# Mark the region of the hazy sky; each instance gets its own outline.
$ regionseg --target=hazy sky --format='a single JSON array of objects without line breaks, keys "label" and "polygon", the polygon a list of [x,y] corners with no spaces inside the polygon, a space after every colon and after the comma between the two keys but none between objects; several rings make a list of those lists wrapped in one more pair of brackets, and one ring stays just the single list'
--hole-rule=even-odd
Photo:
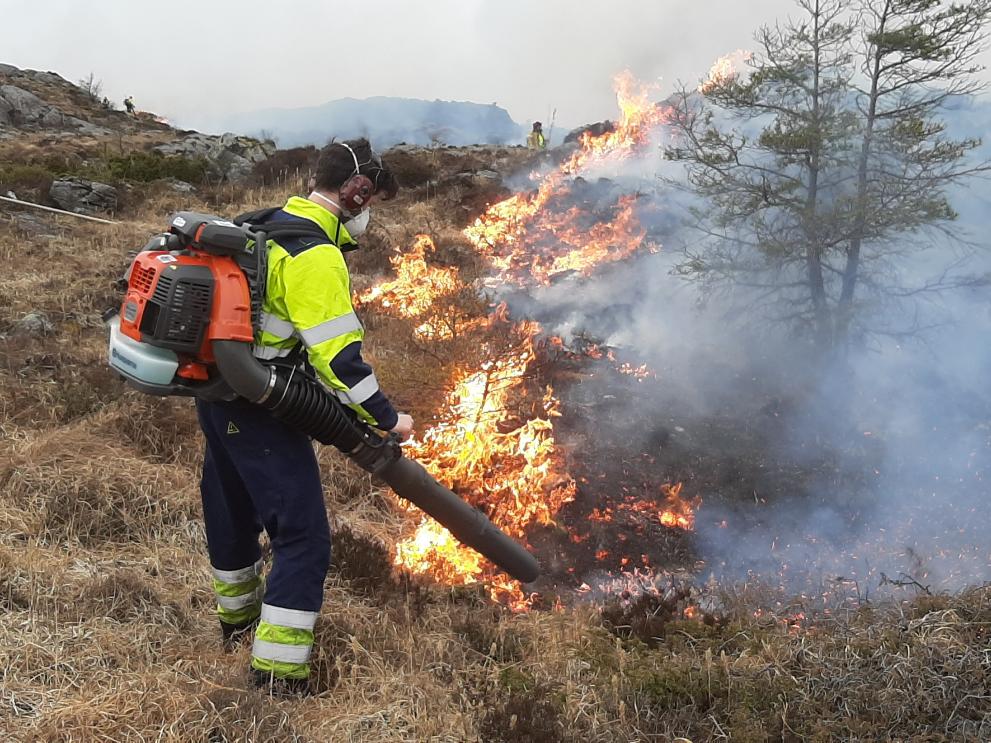
[{"label": "hazy sky", "polygon": [[705,75],[713,59],[749,44],[754,28],[795,11],[791,0],[619,0],[596,3],[559,0],[435,0],[419,2],[388,0],[347,4],[341,2],[232,0],[0,0],[0,62],[56,72],[73,81],[93,72],[116,103],[131,93],[140,109],[156,111],[189,126],[227,112],[319,104],[336,98],[384,95],[495,102],[506,108],[518,122],[545,121],[556,107],[558,124],[575,125],[612,116],[616,110],[610,81],[615,73],[627,67],[643,80],[660,80],[665,91],[679,79],[694,81]]}]

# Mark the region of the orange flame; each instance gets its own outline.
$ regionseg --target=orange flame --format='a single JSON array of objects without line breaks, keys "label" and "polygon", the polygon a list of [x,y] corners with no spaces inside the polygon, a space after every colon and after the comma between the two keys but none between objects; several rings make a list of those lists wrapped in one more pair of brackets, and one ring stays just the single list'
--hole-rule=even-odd
[{"label": "orange flame", "polygon": [[[648,143],[651,133],[668,119],[668,110],[650,101],[650,87],[638,86],[631,73],[624,72],[616,78],[617,99],[623,115],[613,131],[597,136],[586,133],[580,137],[578,149],[554,170],[542,177],[536,191],[529,194],[517,194],[488,208],[488,210],[463,232],[480,254],[487,258],[496,273],[495,280],[500,283],[528,284],[534,282],[546,284],[556,275],[571,271],[587,275],[598,265],[623,259],[640,249],[646,235],[633,214],[635,195],[620,198],[613,215],[592,225],[582,225],[583,212],[575,206],[558,215],[547,208],[552,199],[566,192],[570,177],[599,165],[619,162]],[[548,245],[551,249],[549,255],[533,247]]]},{"label": "orange flame", "polygon": [[359,295],[358,300],[363,304],[378,302],[384,308],[394,311],[403,317],[414,318],[429,313],[438,297],[455,292],[460,286],[457,268],[439,267],[428,264],[426,258],[437,250],[432,238],[424,234],[417,234],[411,248],[405,252],[398,252],[390,261],[396,273],[396,279],[378,285]]},{"label": "orange flame", "polygon": [[[511,331],[521,339],[517,348],[483,364],[480,370],[465,373],[455,384],[437,424],[428,429],[421,440],[410,445],[409,450],[438,480],[487,513],[494,523],[510,535],[522,539],[528,526],[553,523],[553,515],[575,495],[575,482],[565,471],[563,461],[556,449],[551,419],[559,415],[559,403],[548,386],[539,403],[537,414],[526,420],[514,420],[514,414],[525,395],[523,388],[535,356],[534,341],[541,329],[537,323],[525,321],[517,323]],[[444,528],[424,517],[414,536],[398,544],[395,562],[415,573],[429,572],[451,583],[468,583],[494,579],[494,574],[473,551],[458,544]],[[505,581],[492,589],[494,597],[505,597],[508,591],[518,598],[518,592]],[[495,314],[494,322],[501,320],[502,311]]]},{"label": "orange flame", "polygon": [[666,496],[666,506],[659,514],[659,519],[662,525],[672,528],[678,528],[690,531],[694,530],[695,520],[695,513],[702,502],[700,495],[688,500],[681,498],[683,483],[672,485],[667,484],[661,487]]},{"label": "orange flame", "polygon": [[[499,306],[487,321],[476,317],[476,330],[487,324],[495,339],[480,349],[484,364],[458,372],[435,424],[407,448],[438,480],[487,513],[494,523],[510,535],[524,541],[531,526],[552,524],[560,508],[575,497],[576,483],[568,473],[555,441],[553,419],[560,415],[560,403],[549,385],[538,396],[529,380],[535,375],[535,342],[542,329],[536,322],[524,321],[510,325],[505,305]],[[594,166],[617,163],[648,144],[651,132],[666,121],[667,110],[651,102],[649,89],[637,86],[629,72],[617,77],[617,95],[622,115],[614,130],[600,136],[584,135],[570,157],[541,179],[535,192],[516,195],[492,206],[463,233],[491,268],[493,283],[548,284],[553,277],[572,271],[587,276],[599,265],[620,260],[641,249],[647,235],[635,216],[636,196],[623,196],[610,208],[594,215],[577,207],[553,208],[568,191],[572,177]],[[390,259],[397,277],[358,295],[359,303],[376,303],[391,314],[419,322],[414,332],[423,339],[446,338],[438,301],[465,288],[456,269],[432,265],[433,242],[421,234],[409,250]],[[398,543],[394,563],[416,574],[427,573],[449,584],[486,583],[491,596],[516,608],[526,607],[527,599],[517,584],[502,576],[475,552],[460,545],[447,530],[434,521],[423,516],[412,535]],[[627,366],[623,373],[642,374],[646,368]],[[515,344],[507,350],[502,344],[507,338]],[[681,488],[674,486],[674,501]]]},{"label": "orange flame", "polygon": [[752,52],[740,49],[730,54],[720,57],[713,64],[706,79],[698,87],[699,92],[706,94],[738,78],[742,70],[746,67],[753,57]]},{"label": "orange flame", "polygon": [[420,339],[433,340],[450,338],[458,331],[480,326],[483,322],[455,317],[450,312],[436,305],[441,298],[454,295],[464,288],[457,268],[437,266],[427,261],[437,250],[431,236],[419,233],[409,251],[398,251],[389,259],[396,274],[395,279],[383,282],[358,295],[355,300],[358,305],[377,303],[387,313],[399,317],[423,320],[413,329],[414,336]]}]

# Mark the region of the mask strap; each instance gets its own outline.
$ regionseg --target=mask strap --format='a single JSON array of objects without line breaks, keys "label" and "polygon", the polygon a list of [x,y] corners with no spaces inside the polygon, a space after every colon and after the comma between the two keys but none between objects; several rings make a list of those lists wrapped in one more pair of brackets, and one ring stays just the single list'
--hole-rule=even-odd
[{"label": "mask strap", "polygon": [[351,177],[360,174],[360,167],[359,162],[357,156],[355,152],[347,143],[342,141],[337,143],[349,151],[353,159],[355,168],[353,173]]},{"label": "mask strap", "polygon": [[356,153],[346,142],[341,141],[336,143],[347,149],[352,156],[355,168],[351,177],[361,174],[361,165],[373,165],[374,175],[373,184],[377,191],[379,177],[384,169],[380,155],[372,149],[369,160],[363,163],[359,163]]}]

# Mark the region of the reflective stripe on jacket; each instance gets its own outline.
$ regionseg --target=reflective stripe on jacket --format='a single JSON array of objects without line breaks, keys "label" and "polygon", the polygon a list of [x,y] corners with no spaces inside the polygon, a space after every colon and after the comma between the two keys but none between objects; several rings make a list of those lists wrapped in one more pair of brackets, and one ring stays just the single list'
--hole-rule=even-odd
[{"label": "reflective stripe on jacket", "polygon": [[287,356],[301,341],[306,350],[309,362],[323,383],[344,403],[350,406],[363,420],[384,430],[393,429],[398,419],[397,413],[379,388],[374,372],[361,356],[363,328],[354,311],[351,301],[350,277],[340,246],[356,244],[337,217],[317,203],[293,196],[282,209],[274,214],[270,222],[310,221],[320,226],[327,236],[327,241],[309,237],[285,238],[280,241],[268,240],[268,264],[266,296],[256,335],[255,356],[267,360]]}]

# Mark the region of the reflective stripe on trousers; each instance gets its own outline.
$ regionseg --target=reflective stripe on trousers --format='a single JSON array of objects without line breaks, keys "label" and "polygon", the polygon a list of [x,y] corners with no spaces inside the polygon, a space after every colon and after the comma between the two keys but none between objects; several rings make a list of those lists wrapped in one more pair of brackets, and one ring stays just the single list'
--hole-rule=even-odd
[{"label": "reflective stripe on trousers", "polygon": [[240,625],[252,621],[259,615],[264,591],[264,584],[260,576],[262,564],[260,560],[251,565],[232,570],[224,570],[211,566],[213,575],[213,585],[217,602],[216,610],[220,620],[227,624]]},{"label": "reflective stripe on trousers", "polygon": [[313,644],[313,630],[317,617],[317,612],[298,610],[262,604],[260,621],[256,630],[252,653],[252,667],[279,676],[293,678],[305,678],[309,672],[308,662]]},{"label": "reflective stripe on trousers", "polygon": [[261,574],[262,562],[263,561],[259,560],[252,565],[236,570],[221,570],[215,567],[211,566],[212,574],[217,580],[227,584],[236,584],[246,582]]}]

